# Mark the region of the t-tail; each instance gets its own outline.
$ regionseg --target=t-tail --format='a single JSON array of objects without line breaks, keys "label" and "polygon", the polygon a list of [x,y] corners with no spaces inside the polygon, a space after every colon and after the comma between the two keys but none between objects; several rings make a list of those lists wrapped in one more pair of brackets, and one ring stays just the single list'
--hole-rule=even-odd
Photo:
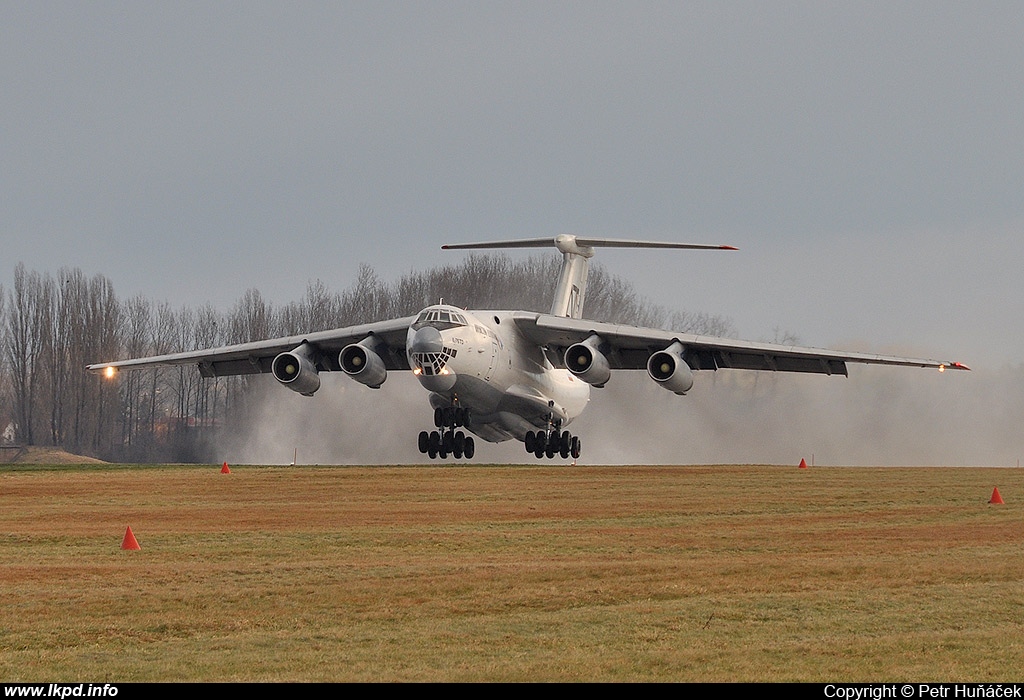
[{"label": "t-tail", "polygon": [[669,242],[605,239],[562,234],[554,238],[545,238],[443,245],[441,249],[497,249],[555,247],[563,254],[563,260],[556,286],[550,314],[556,316],[578,319],[582,317],[589,267],[589,259],[594,255],[596,247],[684,249],[738,250],[733,245],[689,244]]}]

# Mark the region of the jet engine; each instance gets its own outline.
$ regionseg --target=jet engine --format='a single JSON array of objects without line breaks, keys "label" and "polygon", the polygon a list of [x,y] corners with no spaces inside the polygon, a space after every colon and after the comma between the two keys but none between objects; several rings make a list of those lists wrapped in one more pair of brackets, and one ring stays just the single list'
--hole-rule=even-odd
[{"label": "jet engine", "polygon": [[276,356],[272,363],[272,373],[277,380],[290,389],[306,396],[311,396],[319,389],[321,382],[313,360],[316,350],[309,344],[304,342],[290,352],[282,353]]},{"label": "jet engine", "polygon": [[611,370],[607,359],[599,350],[602,340],[597,334],[593,334],[585,340],[569,347],[565,352],[564,361],[566,368],[573,374],[589,384],[599,388],[604,386],[611,377]]},{"label": "jet engine", "polygon": [[648,361],[647,368],[649,374],[661,387],[680,395],[685,394],[693,385],[693,375],[691,369],[683,359],[684,348],[677,340],[666,349],[652,354]]},{"label": "jet engine", "polygon": [[377,353],[375,349],[377,343],[372,336],[358,343],[348,345],[339,352],[339,363],[343,371],[355,380],[372,388],[380,388],[387,378],[387,370],[383,360]]}]

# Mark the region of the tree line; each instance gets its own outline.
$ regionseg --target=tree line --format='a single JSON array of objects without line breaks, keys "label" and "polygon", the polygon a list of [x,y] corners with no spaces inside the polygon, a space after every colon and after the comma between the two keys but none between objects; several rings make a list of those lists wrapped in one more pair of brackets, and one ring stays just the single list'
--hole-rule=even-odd
[{"label": "tree line", "polygon": [[[277,306],[251,288],[229,309],[175,307],[140,296],[119,300],[109,279],[102,275],[88,277],[78,269],[63,268],[54,276],[17,265],[11,289],[0,288],[0,443],[54,447],[113,461],[153,462],[174,461],[208,461],[218,430],[244,411],[254,377],[201,378],[195,367],[175,367],[121,372],[116,383],[85,372],[85,365],[110,360],[187,351],[317,331],[411,315],[443,298],[445,302],[466,308],[548,310],[560,260],[550,256],[514,261],[503,254],[471,255],[460,263],[408,274],[392,282],[383,282],[371,267],[363,265],[349,288],[332,292],[321,280],[310,282],[302,299]],[[584,315],[599,320],[721,336],[735,333],[728,319],[703,313],[671,311],[639,296],[629,282],[608,273],[599,265],[591,265]]]}]

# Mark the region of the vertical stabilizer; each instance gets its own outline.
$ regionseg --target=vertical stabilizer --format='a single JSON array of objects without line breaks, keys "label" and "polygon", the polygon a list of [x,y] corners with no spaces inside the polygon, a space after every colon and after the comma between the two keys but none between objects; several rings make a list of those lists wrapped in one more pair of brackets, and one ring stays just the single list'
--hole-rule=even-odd
[{"label": "vertical stabilizer", "polygon": [[443,245],[441,249],[499,249],[555,246],[562,254],[563,260],[556,285],[550,313],[555,316],[578,319],[582,317],[589,267],[589,260],[594,254],[594,247],[649,248],[737,250],[734,246],[721,245],[687,244],[664,242],[589,238],[563,234],[553,238],[529,239],[493,242]]},{"label": "vertical stabilizer", "polygon": [[584,247],[577,245],[575,237],[568,235],[560,235],[555,240],[555,245],[564,257],[556,285],[550,315],[578,319],[582,317],[582,312],[589,270],[589,260],[594,254],[593,247]]}]

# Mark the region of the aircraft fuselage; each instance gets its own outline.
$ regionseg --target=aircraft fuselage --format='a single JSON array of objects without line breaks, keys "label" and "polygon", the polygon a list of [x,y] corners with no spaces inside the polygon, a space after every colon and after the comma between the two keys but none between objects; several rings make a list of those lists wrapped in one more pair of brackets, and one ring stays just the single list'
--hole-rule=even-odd
[{"label": "aircraft fuselage", "polygon": [[471,418],[464,427],[484,440],[495,442],[511,439],[524,440],[527,431],[567,425],[582,412],[589,400],[590,385],[571,374],[568,370],[555,367],[545,349],[529,342],[520,335],[508,311],[466,311],[442,304],[425,308],[409,328],[406,347],[409,364],[421,385],[430,393],[430,403],[436,410],[454,406],[470,410]]}]

